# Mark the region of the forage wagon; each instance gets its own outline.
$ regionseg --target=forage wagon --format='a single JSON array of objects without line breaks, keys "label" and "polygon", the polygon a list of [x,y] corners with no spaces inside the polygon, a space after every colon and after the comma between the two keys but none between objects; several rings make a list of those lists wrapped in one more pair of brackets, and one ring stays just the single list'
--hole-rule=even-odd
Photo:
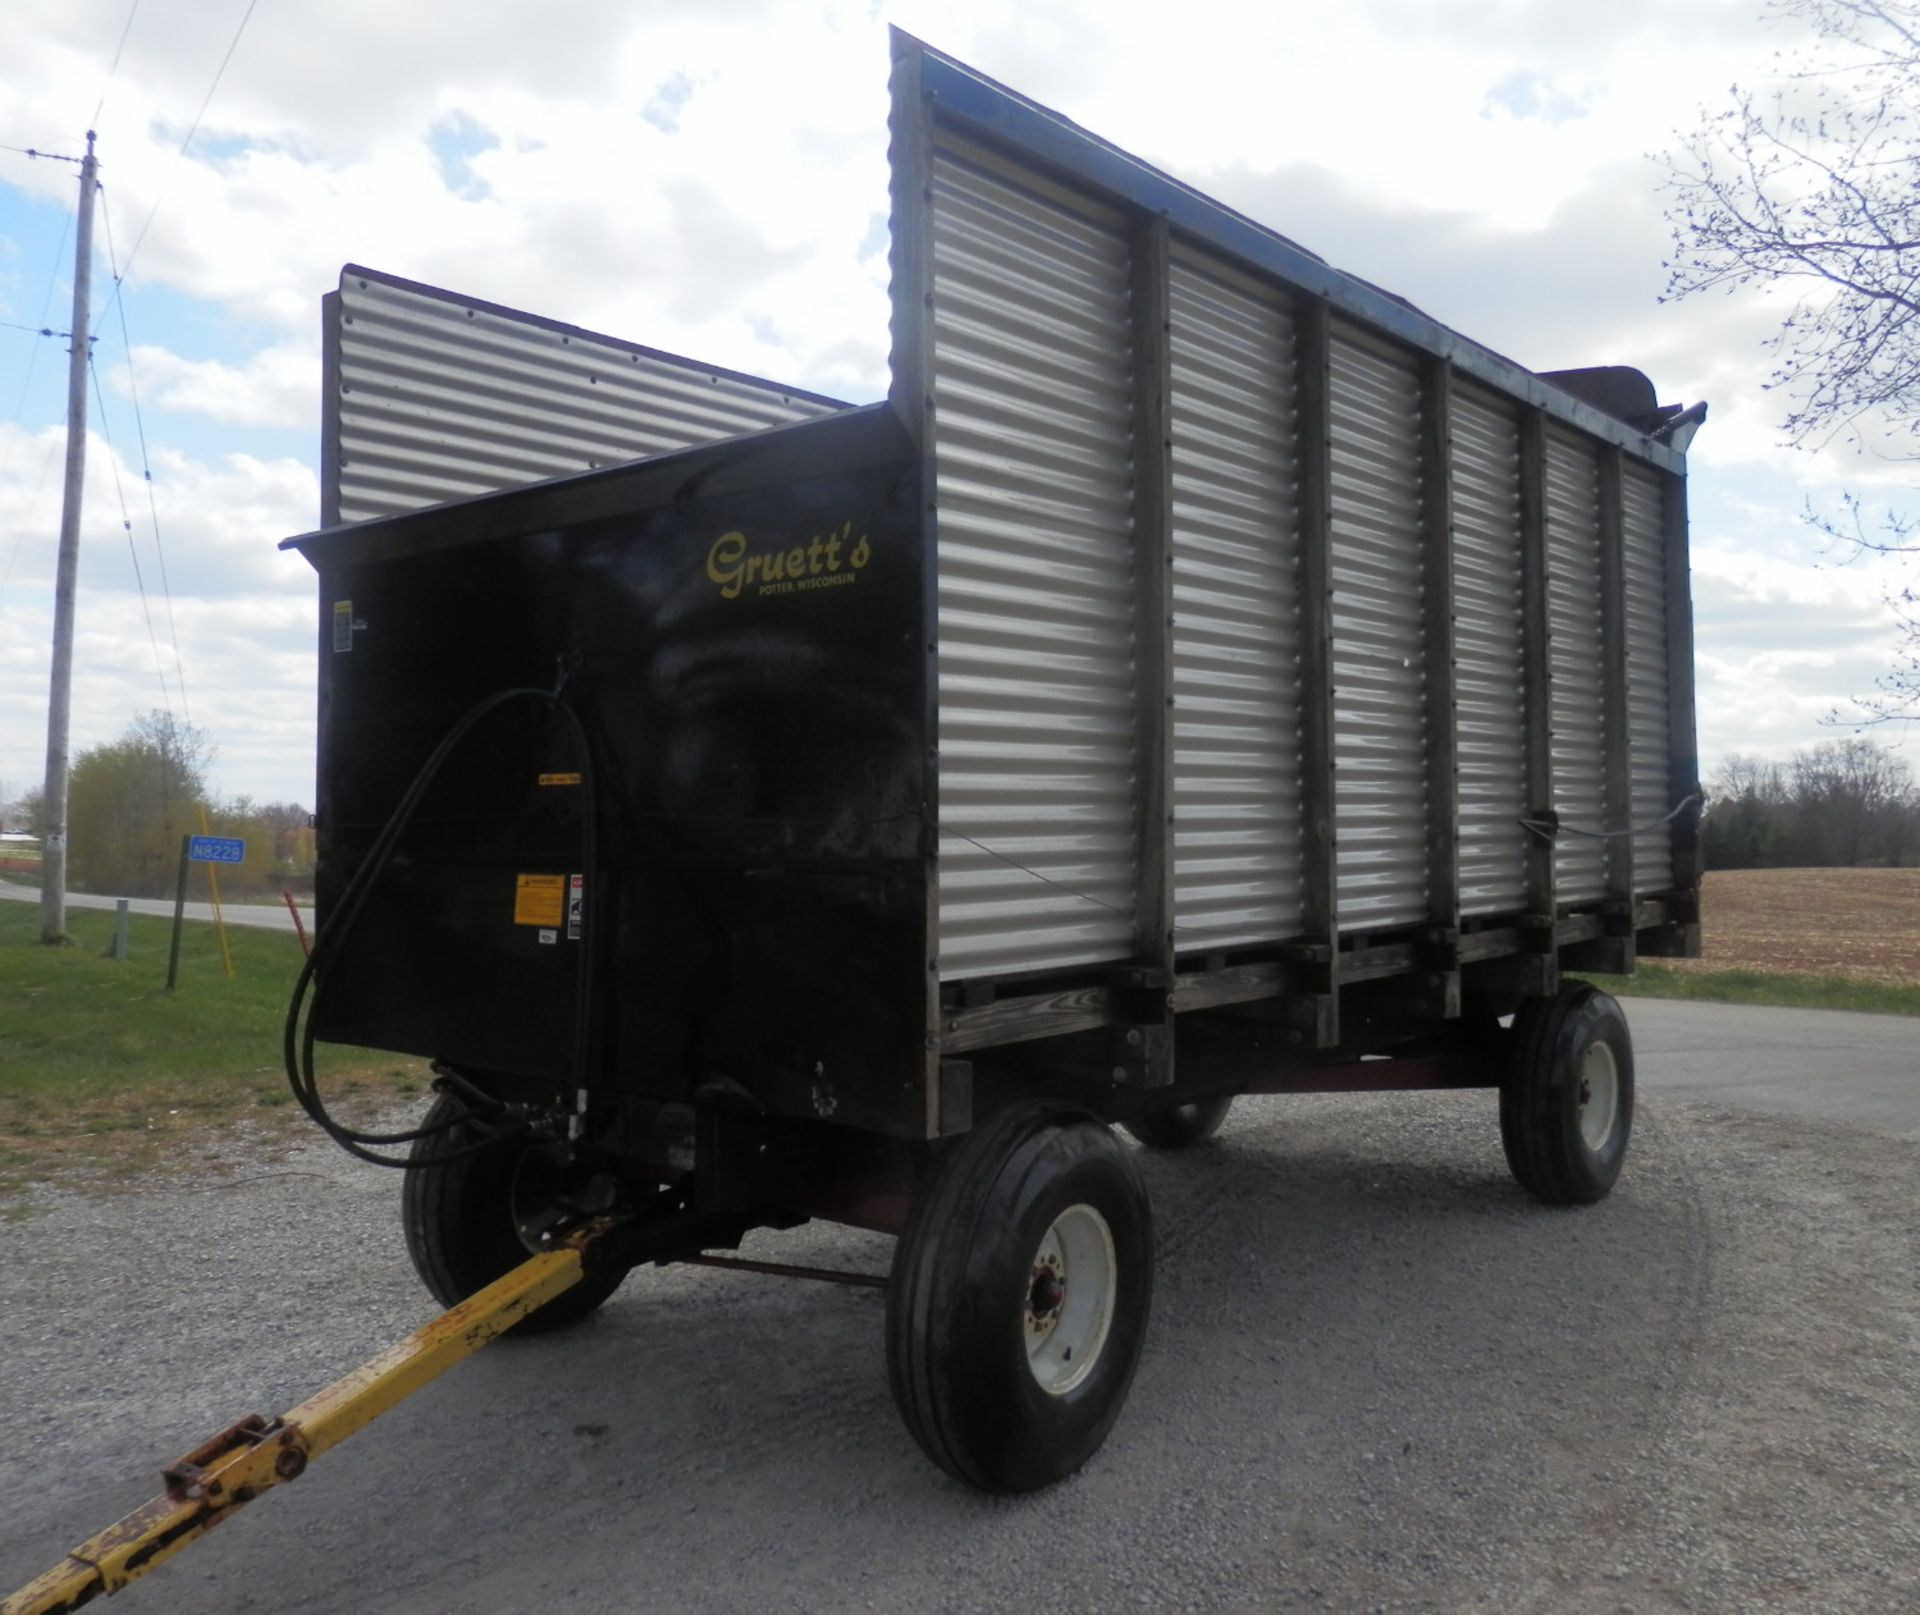
[{"label": "forage wagon", "polygon": [[1443,1086],[1497,1087],[1503,1143],[1518,1181],[1549,1203],[1598,1199],[1619,1172],[1633,1114],[1632,1050],[1617,1006],[1561,973],[1696,951],[1698,867],[1683,447],[1704,411],[1664,407],[1631,369],[1533,375],[950,59],[896,35],[892,101],[892,383],[885,401],[854,408],[348,266],[327,305],[326,529],[293,541],[321,582],[320,958],[306,1036],[431,1057],[443,1090],[407,1161],[406,1235],[427,1287],[449,1305],[508,1268],[582,1207],[626,1215],[622,1254],[534,1320],[557,1324],[603,1301],[627,1260],[682,1257],[815,1216],[899,1231],[885,1323],[892,1386],[908,1426],[935,1461],[978,1485],[1024,1489],[1071,1472],[1102,1440],[1124,1400],[1148,1321],[1153,1241],[1141,1182],[1110,1122],[1163,1149],[1207,1138],[1239,1092]]},{"label": "forage wagon", "polygon": [[[1705,410],[1664,405],[1631,368],[1533,374],[947,57],[895,33],[891,117],[891,389],[860,408],[348,265],[326,303],[322,530],[288,541],[317,571],[320,597],[319,941],[287,1022],[288,1067],[309,1113],[350,1150],[404,1167],[405,1237],[426,1288],[453,1310],[383,1359],[280,1419],[244,1421],[169,1469],[167,1495],[75,1553],[31,1610],[129,1579],[500,1329],[561,1326],[601,1304],[635,1265],[685,1259],[808,1272],[724,1255],[752,1231],[822,1218],[898,1233],[884,1322],[890,1379],[905,1424],[935,1463],[981,1488],[1029,1490],[1082,1465],[1120,1415],[1149,1324],[1154,1242],[1141,1175],[1111,1125],[1158,1149],[1200,1144],[1242,1093],[1474,1087],[1492,1090],[1513,1176],[1550,1205],[1598,1200],[1620,1173],[1634,1113],[1633,1051],[1617,1004],[1564,974],[1698,952],[1699,849],[1684,451]],[[331,1117],[312,1076],[317,1041],[424,1055],[440,1090],[419,1128],[375,1136]]]}]

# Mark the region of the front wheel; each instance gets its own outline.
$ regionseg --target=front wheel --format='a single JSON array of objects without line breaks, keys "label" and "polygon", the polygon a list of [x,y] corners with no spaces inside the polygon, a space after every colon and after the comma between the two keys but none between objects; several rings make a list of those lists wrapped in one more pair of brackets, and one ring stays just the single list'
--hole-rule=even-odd
[{"label": "front wheel", "polygon": [[[426,1288],[443,1306],[452,1307],[543,1249],[539,1236],[557,1223],[610,1204],[612,1185],[582,1178],[565,1163],[563,1146],[510,1139],[477,1154],[458,1155],[484,1135],[462,1124],[416,1139],[411,1149],[402,1192],[402,1220],[409,1255]],[[586,1277],[512,1326],[516,1335],[541,1333],[566,1326],[596,1309],[615,1291],[624,1275]],[[442,1094],[429,1109],[424,1127],[457,1120],[468,1108],[454,1096]]]},{"label": "front wheel", "polygon": [[1618,1002],[1589,984],[1569,984],[1551,998],[1529,1000],[1518,1013],[1512,1032],[1512,1059],[1500,1090],[1500,1116],[1503,1147],[1514,1178],[1537,1199],[1554,1206],[1597,1202],[1611,1190],[1622,1169],[1630,1137],[1634,1105],[1634,1068],[1630,1032]]},{"label": "front wheel", "polygon": [[1149,1205],[1132,1156],[1093,1117],[1039,1101],[1000,1110],[940,1157],[918,1193],[895,1255],[888,1297],[887,1348],[890,1385],[903,1419],[927,1455],[958,1479],[991,1492],[1026,1492],[1059,1480],[1076,1471],[1101,1446],[1124,1404],[1141,1352],[1152,1299],[1152,1235]]}]

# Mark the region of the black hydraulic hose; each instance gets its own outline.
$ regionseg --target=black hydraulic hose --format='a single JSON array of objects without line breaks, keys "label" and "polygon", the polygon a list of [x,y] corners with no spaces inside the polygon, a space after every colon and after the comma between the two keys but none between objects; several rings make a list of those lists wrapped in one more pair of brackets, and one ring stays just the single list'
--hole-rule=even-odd
[{"label": "black hydraulic hose", "polygon": [[597,836],[597,806],[589,738],[577,713],[561,697],[565,671],[553,688],[515,687],[497,692],[470,709],[447,733],[419,769],[319,933],[293,988],[283,1032],[283,1056],[292,1094],[313,1121],[351,1155],[377,1165],[405,1169],[408,1159],[384,1155],[368,1147],[407,1144],[465,1125],[487,1134],[482,1139],[436,1157],[441,1165],[484,1151],[530,1130],[523,1117],[495,1124],[506,1108],[454,1073],[442,1072],[438,1082],[467,1100],[468,1110],[434,1125],[400,1132],[374,1133],[348,1127],[329,1115],[319,1094],[314,1065],[313,1005],[317,1003],[325,966],[339,957],[377,879],[387,865],[430,786],[452,752],[482,719],[512,702],[534,699],[562,715],[571,730],[579,756],[582,790],[582,881],[581,942],[575,992],[571,1072],[573,1089],[585,1088],[592,1014]]}]

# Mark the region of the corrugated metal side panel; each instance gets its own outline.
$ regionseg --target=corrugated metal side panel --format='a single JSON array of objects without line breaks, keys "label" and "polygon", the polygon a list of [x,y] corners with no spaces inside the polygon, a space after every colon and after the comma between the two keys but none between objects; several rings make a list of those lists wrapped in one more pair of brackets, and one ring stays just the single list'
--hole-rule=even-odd
[{"label": "corrugated metal side panel", "polygon": [[832,413],[838,405],[590,334],[373,275],[343,274],[338,304],[339,374],[324,407],[338,418],[340,520],[351,521],[387,515]]},{"label": "corrugated metal side panel", "polygon": [[1634,880],[1636,892],[1661,891],[1672,885],[1672,827],[1659,823],[1674,805],[1669,799],[1669,677],[1662,478],[1656,473],[1629,462],[1623,478],[1628,709],[1632,801],[1629,815],[1634,824],[1652,826],[1634,837]]},{"label": "corrugated metal side panel", "polygon": [[[1556,429],[1549,431],[1546,452],[1546,499],[1555,809],[1562,823],[1593,831],[1611,827],[1614,816],[1606,797],[1598,468],[1593,442]],[[1562,831],[1555,853],[1556,894],[1562,902],[1594,900],[1605,895],[1604,841]]]},{"label": "corrugated metal side panel", "polygon": [[1133,704],[1132,395],[1128,245],[1118,220],[1037,183],[1021,184],[944,134],[933,161],[933,451],[936,457],[939,702],[939,959],[942,978],[1064,967],[1130,956],[1135,885]]},{"label": "corrugated metal side panel", "polygon": [[1301,852],[1298,553],[1299,517],[1292,317],[1286,303],[1204,255],[1176,250],[1171,274],[1172,432],[1174,612],[1174,863],[1176,947],[1221,946],[1281,938],[1298,932],[1301,918]]},{"label": "corrugated metal side panel", "polygon": [[1414,922],[1427,914],[1425,725],[1422,596],[1421,404],[1418,364],[1413,356],[1337,321],[1332,340],[1332,544],[1337,914],[1342,931]]},{"label": "corrugated metal side panel", "polygon": [[1462,913],[1473,914],[1519,910],[1525,898],[1525,739],[1523,692],[1519,426],[1514,406],[1488,391],[1456,379],[1451,398],[1459,825],[1459,869]]}]

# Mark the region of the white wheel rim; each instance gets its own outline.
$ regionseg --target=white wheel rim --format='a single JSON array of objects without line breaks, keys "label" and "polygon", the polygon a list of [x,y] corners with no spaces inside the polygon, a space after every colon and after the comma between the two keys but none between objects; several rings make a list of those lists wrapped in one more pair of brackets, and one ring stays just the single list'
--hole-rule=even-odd
[{"label": "white wheel rim", "polygon": [[1112,1234],[1105,1217],[1091,1205],[1080,1203],[1063,1210],[1042,1239],[1032,1261],[1024,1308],[1025,1345],[1029,1369],[1042,1390],[1056,1396],[1068,1394],[1091,1373],[1106,1343],[1113,1316],[1118,1268]]},{"label": "white wheel rim", "polygon": [[1578,1121],[1583,1141],[1590,1150],[1600,1152],[1608,1144],[1615,1127],[1619,1106],[1619,1072],[1612,1048],[1604,1042],[1595,1042],[1583,1055],[1578,1078]]}]

